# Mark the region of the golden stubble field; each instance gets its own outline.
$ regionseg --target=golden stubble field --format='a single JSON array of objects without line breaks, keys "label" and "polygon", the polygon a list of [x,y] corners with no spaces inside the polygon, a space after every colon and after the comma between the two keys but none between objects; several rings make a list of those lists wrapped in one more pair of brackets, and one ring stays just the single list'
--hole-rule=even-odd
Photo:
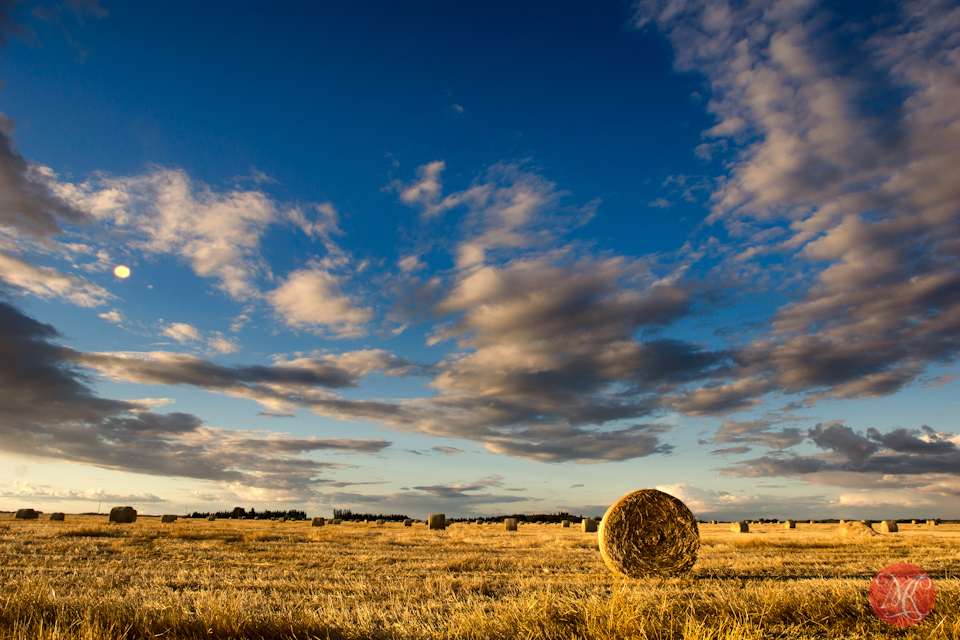
[{"label": "golden stubble field", "polygon": [[[852,541],[835,536],[836,525],[799,523],[796,530],[784,530],[781,525],[752,525],[750,534],[733,534],[726,525],[700,525],[702,545],[694,570],[683,578],[629,580],[612,575],[600,558],[596,535],[557,525],[524,525],[516,532],[505,532],[502,525],[454,524],[445,531],[429,531],[424,524],[347,524],[310,527],[310,523],[237,520],[184,520],[162,525],[158,518],[140,517],[135,524],[108,524],[106,516],[67,516],[66,522],[15,521],[11,513],[0,516],[0,639],[215,638],[410,638],[501,638],[505,639],[546,638],[752,639],[767,638],[960,638],[960,525],[902,525],[900,533]],[[920,625],[903,630],[888,626],[872,614],[867,593],[874,573],[897,561],[920,565],[935,580],[936,608]]]}]

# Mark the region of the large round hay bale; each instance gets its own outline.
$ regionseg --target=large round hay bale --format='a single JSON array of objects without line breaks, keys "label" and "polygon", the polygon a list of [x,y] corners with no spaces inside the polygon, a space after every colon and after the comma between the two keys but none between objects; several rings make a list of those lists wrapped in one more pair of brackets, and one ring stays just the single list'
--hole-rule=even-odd
[{"label": "large round hay bale", "polygon": [[378,519],[375,521],[376,525],[383,525],[385,524],[385,520],[383,519]]},{"label": "large round hay bale", "polygon": [[562,527],[565,528],[569,528],[571,523],[570,520],[562,520],[561,523]]},{"label": "large round hay bale", "polygon": [[134,523],[137,518],[137,511],[131,507],[127,506],[116,506],[111,509],[109,516],[109,522],[122,523]]},{"label": "large round hay bale", "polygon": [[926,523],[929,526],[938,526],[938,524],[939,524],[937,520],[927,520]]},{"label": "large round hay bale", "polygon": [[342,519],[337,519],[339,518],[335,519],[332,522],[333,525],[339,525],[342,523]]},{"label": "large round hay bale", "polygon": [[447,522],[444,514],[428,514],[428,525],[430,530],[445,530]]},{"label": "large round hay bale", "polygon": [[214,521],[217,519],[216,516],[210,515],[212,516],[208,516],[207,519],[209,521]]},{"label": "large round hay bale", "polygon": [[506,531],[518,531],[518,520],[515,518],[505,518],[504,521]]},{"label": "large round hay bale", "polygon": [[413,520],[411,519],[405,519],[403,522],[403,526],[407,527],[411,527],[413,523]]},{"label": "large round hay bale", "polygon": [[885,520],[880,523],[879,528],[881,533],[894,533],[898,532],[898,526],[897,522]]},{"label": "large round hay bale", "polygon": [[165,514],[167,515],[162,515],[161,519],[161,523],[172,523],[178,520],[176,515],[169,514]]},{"label": "large round hay bale", "polygon": [[597,521],[589,518],[584,518],[581,523],[582,529],[583,532],[587,533],[598,532],[598,525]]},{"label": "large round hay bale", "polygon": [[321,527],[325,525],[325,519],[322,517],[314,517],[311,521],[311,526],[314,527]]},{"label": "large round hay bale", "polygon": [[598,537],[600,551],[604,561],[614,573],[635,578],[652,575],[673,575],[689,571],[696,561],[700,540],[696,519],[684,503],[675,497],[655,489],[642,489],[627,494],[610,506],[599,523]]},{"label": "large round hay bale", "polygon": [[31,508],[22,508],[17,511],[15,515],[15,519],[22,519],[29,520],[38,519],[39,513]]},{"label": "large round hay bale", "polygon": [[794,529],[796,528],[796,524],[795,522],[791,520],[787,520],[784,524],[784,528],[787,529]]},{"label": "large round hay bale", "polygon": [[731,525],[731,531],[735,533],[749,533],[749,524],[744,521],[736,522]]},{"label": "large round hay bale", "polygon": [[61,512],[56,512],[51,514],[50,519],[52,521],[65,521],[65,514]]},{"label": "large round hay bale", "polygon": [[847,522],[838,528],[837,532],[839,536],[846,538],[870,537],[879,535],[871,526],[861,522]]}]

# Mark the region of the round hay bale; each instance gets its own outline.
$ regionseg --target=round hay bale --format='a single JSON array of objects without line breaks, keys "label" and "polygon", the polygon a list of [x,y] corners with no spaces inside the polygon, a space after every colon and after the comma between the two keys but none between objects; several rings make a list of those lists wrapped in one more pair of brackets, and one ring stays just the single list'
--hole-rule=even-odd
[{"label": "round hay bale", "polygon": [[334,519],[332,522],[333,525],[340,525],[342,522],[342,520],[340,519]]},{"label": "round hay bale", "polygon": [[515,518],[506,518],[504,521],[506,531],[518,531],[518,520]]},{"label": "round hay bale", "polygon": [[127,506],[122,507],[116,506],[111,509],[109,516],[109,522],[124,523],[135,523],[137,516],[137,511],[131,507]]},{"label": "round hay bale", "polygon": [[809,523],[810,524],[815,524],[815,521],[814,520],[810,520]]},{"label": "round hay bale", "polygon": [[898,524],[894,521],[889,521],[885,520],[880,523],[879,527],[880,533],[894,533],[898,532]]},{"label": "round hay bale", "polygon": [[314,517],[311,521],[311,526],[314,527],[321,527],[325,525],[325,519],[322,517]]},{"label": "round hay bale", "polygon": [[569,528],[571,523],[569,520],[562,520],[561,523],[562,527],[565,528]]},{"label": "round hay bale", "polygon": [[715,520],[711,520],[711,525],[716,525],[717,523],[717,521]]},{"label": "round hay bale", "polygon": [[584,518],[581,523],[582,529],[583,532],[587,533],[598,532],[598,525],[597,521],[589,518]]},{"label": "round hay bale", "polygon": [[839,522],[839,526],[840,524],[842,526],[846,524],[846,520],[842,519]]},{"label": "round hay bale", "polygon": [[216,516],[210,515],[212,516],[208,516],[207,519],[209,521],[214,521],[217,519]]},{"label": "round hay bale", "polygon": [[784,528],[787,529],[794,529],[796,528],[796,524],[795,522],[791,520],[787,520],[784,524]]},{"label": "round hay bale", "polygon": [[879,535],[872,527],[862,522],[847,522],[838,528],[837,532],[840,537],[849,538],[871,537]]},{"label": "round hay bale", "polygon": [[60,512],[56,512],[51,514],[50,519],[52,521],[64,521],[65,519],[65,514]]},{"label": "round hay bale", "polygon": [[731,527],[731,531],[735,533],[749,533],[749,524],[745,521],[733,523]]},{"label": "round hay bale", "polygon": [[911,520],[911,524],[914,525],[918,524],[917,523],[917,520]]},{"label": "round hay bale", "polygon": [[403,522],[403,526],[407,527],[411,527],[413,523],[413,520],[411,519],[405,519]]},{"label": "round hay bale", "polygon": [[444,514],[428,514],[428,525],[430,530],[445,530],[447,522]]},{"label": "round hay bale", "polygon": [[483,525],[483,521],[478,519],[478,520],[475,521],[476,526],[477,525]]},{"label": "round hay bale", "polygon": [[383,525],[385,524],[385,520],[383,519],[377,519],[375,522],[376,525]]},{"label": "round hay bale", "polygon": [[926,523],[929,526],[938,526],[938,524],[939,524],[937,520],[927,520]]},{"label": "round hay bale", "polygon": [[614,573],[634,578],[653,575],[673,575],[689,571],[696,561],[700,540],[696,519],[684,503],[675,497],[655,489],[643,489],[628,493],[608,508],[599,525],[598,536],[600,551],[604,561]]},{"label": "round hay bale", "polygon": [[39,513],[31,508],[24,508],[18,510],[15,515],[15,519],[20,519],[31,520],[38,519]]},{"label": "round hay bale", "polygon": [[170,514],[166,514],[161,516],[161,523],[172,523],[176,521],[178,516]]}]

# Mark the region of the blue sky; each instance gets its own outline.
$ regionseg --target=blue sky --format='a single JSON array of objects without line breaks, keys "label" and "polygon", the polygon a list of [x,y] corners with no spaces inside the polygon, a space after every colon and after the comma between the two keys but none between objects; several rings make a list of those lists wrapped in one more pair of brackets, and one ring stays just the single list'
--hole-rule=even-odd
[{"label": "blue sky", "polygon": [[960,350],[960,192],[954,170],[960,163],[960,10],[954,2],[885,3],[867,15],[852,3],[659,1],[576,3],[373,3],[324,6],[164,5],[69,0],[5,4],[0,59],[0,343],[5,394],[0,397],[0,507],[86,512],[102,500],[154,513],[246,507],[452,515],[566,511],[595,515],[628,490],[655,486],[682,498],[700,518],[952,517],[960,504],[957,355]]}]

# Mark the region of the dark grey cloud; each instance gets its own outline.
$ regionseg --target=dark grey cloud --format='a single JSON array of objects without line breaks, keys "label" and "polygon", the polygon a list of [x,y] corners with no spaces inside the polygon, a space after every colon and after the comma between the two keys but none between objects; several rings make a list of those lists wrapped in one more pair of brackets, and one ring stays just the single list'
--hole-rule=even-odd
[{"label": "dark grey cloud", "polygon": [[13,137],[15,127],[12,119],[0,112],[0,227],[9,227],[19,233],[35,236],[48,236],[60,232],[60,222],[80,223],[88,221],[88,216],[56,195],[51,188],[53,177],[48,170],[24,159],[15,148]]},{"label": "dark grey cloud", "polygon": [[721,474],[729,476],[758,477],[819,475],[837,477],[845,474],[847,485],[857,476],[866,477],[935,475],[960,476],[960,449],[956,444],[957,435],[933,431],[928,427],[922,430],[894,429],[884,434],[873,428],[863,435],[839,423],[818,424],[808,432],[807,438],[819,448],[831,453],[808,456],[784,453],[742,461],[730,467],[721,468]]},{"label": "dark grey cloud", "polygon": [[491,488],[503,488],[503,478],[500,476],[492,476],[472,483],[464,484],[443,484],[420,486],[413,486],[414,490],[428,493],[439,498],[461,498],[469,494]]},{"label": "dark grey cloud", "polygon": [[850,428],[841,424],[833,424],[826,426],[818,423],[809,433],[809,437],[819,448],[832,450],[846,457],[854,468],[862,467],[866,460],[880,449],[879,445],[863,435],[856,433]]},{"label": "dark grey cloud", "polygon": [[199,417],[181,412],[157,414],[138,402],[106,399],[94,394],[84,373],[76,368],[77,352],[53,343],[60,336],[52,326],[38,322],[0,299],[0,388],[0,448],[11,452],[145,474],[195,478],[293,493],[309,492],[321,471],[338,466],[293,455],[322,450],[377,453],[391,444],[382,440],[312,439],[287,439],[205,426]]},{"label": "dark grey cloud", "polygon": [[24,0],[0,0],[0,47],[6,46],[12,37],[24,40],[29,38],[31,34],[14,16],[17,5],[22,4]]},{"label": "dark grey cloud", "polygon": [[748,446],[737,446],[733,447],[729,447],[710,451],[710,455],[740,455],[749,452],[753,449]]}]

